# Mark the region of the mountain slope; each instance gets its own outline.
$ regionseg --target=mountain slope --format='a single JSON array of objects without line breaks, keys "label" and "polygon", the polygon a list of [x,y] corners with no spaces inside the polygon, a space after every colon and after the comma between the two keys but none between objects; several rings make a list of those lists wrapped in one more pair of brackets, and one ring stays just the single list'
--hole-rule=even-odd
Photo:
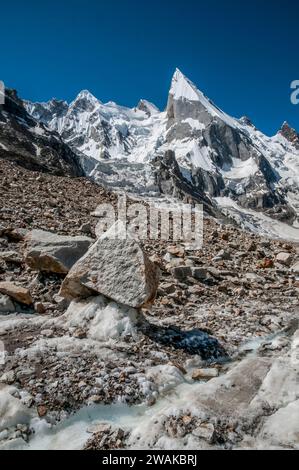
[{"label": "mountain slope", "polygon": [[48,126],[52,130],[59,132],[65,142],[83,154],[96,160],[130,157],[133,162],[132,152],[150,136],[155,118],[160,112],[154,105],[142,99],[136,108],[131,109],[120,106],[113,102],[104,104],[93,96],[89,91],[83,90],[69,106],[63,101],[52,100],[47,103],[35,103],[25,102],[25,106],[31,115]]},{"label": "mountain slope", "polygon": [[82,176],[83,172],[78,157],[63,141],[59,134],[51,131],[45,126],[29,115],[14,90],[6,90],[5,104],[0,106],[0,158],[13,161],[29,169],[48,172],[59,175],[72,176]]},{"label": "mountain slope", "polygon": [[262,210],[268,214],[281,220],[293,222],[295,218],[295,212],[286,199],[286,193],[280,184],[281,176],[271,163],[273,142],[266,142],[266,137],[258,136],[254,128],[244,120],[239,121],[228,116],[220,110],[197,89],[178,69],[173,78],[168,101],[167,110],[168,121],[166,138],[168,147],[175,151],[177,160],[184,169],[188,171],[190,180],[195,187],[199,187],[213,197],[230,197],[239,203],[242,207],[257,210]]},{"label": "mountain slope", "polygon": [[[256,129],[248,118],[236,119],[229,116],[222,111],[211,101],[187,78],[177,68],[172,80],[165,112],[161,112],[149,102],[142,100],[136,108],[129,109],[111,102],[103,104],[87,91],[81,92],[71,104],[55,100],[43,104],[25,102],[26,109],[33,117],[60,134],[62,138],[80,157],[85,173],[100,183],[116,189],[121,188],[138,194],[155,195],[163,192],[170,196],[185,198],[186,194],[221,209],[234,218],[236,209],[247,218],[250,211],[257,213],[257,225],[262,222],[258,214],[298,227],[299,189],[299,135],[285,123],[279,133],[273,137],[268,137]],[[171,159],[174,165],[165,165],[164,157],[168,151],[175,152]]]}]

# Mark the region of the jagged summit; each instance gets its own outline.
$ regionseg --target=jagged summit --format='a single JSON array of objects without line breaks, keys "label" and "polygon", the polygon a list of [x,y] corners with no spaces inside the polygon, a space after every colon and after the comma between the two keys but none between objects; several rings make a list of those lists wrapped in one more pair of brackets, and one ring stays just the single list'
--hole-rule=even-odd
[{"label": "jagged summit", "polygon": [[77,96],[76,100],[77,99],[81,99],[83,98],[88,99],[93,101],[94,100],[98,101],[98,100],[89,90],[85,89],[83,90],[81,90]]},{"label": "jagged summit", "polygon": [[294,144],[297,149],[299,148],[299,134],[295,129],[290,126],[288,122],[285,121],[282,126],[279,132],[280,136],[281,135],[287,140],[293,144]]},{"label": "jagged summit", "polygon": [[86,90],[82,90],[73,101],[70,105],[71,107],[73,106],[77,106],[77,105],[81,106],[85,104],[90,107],[91,106],[95,106],[99,104],[102,104],[101,101],[96,98],[90,91]]},{"label": "jagged summit", "polygon": [[284,121],[279,132],[281,133],[285,132],[292,131],[297,133],[297,131],[293,128],[292,127],[287,121]]},{"label": "jagged summit", "polygon": [[255,128],[255,127],[251,119],[247,116],[242,116],[239,120],[239,121],[242,125],[249,126]]},{"label": "jagged summit", "polygon": [[[191,118],[197,120],[204,125],[208,125],[215,120],[219,120],[233,128],[237,128],[241,126],[238,120],[233,118],[225,113],[211,100],[202,92],[198,89],[194,83],[190,80],[177,68],[172,79],[167,108],[168,117],[175,117],[177,120],[181,115],[181,118]],[[187,110],[185,103],[190,103]],[[175,105],[174,103],[179,103]]]},{"label": "jagged summit", "polygon": [[159,108],[154,104],[144,99],[141,99],[138,104],[136,108],[142,111],[143,111],[149,116],[156,114],[160,112]]},{"label": "jagged summit", "polygon": [[200,97],[200,93],[196,86],[195,86],[177,67],[173,76],[170,91],[169,93],[177,100],[181,98],[186,99],[192,101],[199,101]]},{"label": "jagged summit", "polygon": [[[296,224],[299,204],[298,189],[299,140],[297,132],[285,123],[280,133],[273,137],[264,136],[248,118],[235,119],[224,112],[199,90],[180,70],[176,69],[171,82],[166,112],[161,112],[149,101],[142,99],[135,108],[131,109],[112,102],[102,103],[87,90],[82,90],[71,104],[55,102],[53,109],[43,105],[27,103],[26,108],[33,117],[42,122],[51,130],[58,132],[65,143],[80,156],[85,173],[100,184],[116,189],[120,188],[140,194],[160,195],[161,193],[185,199],[186,194],[197,195],[201,201],[210,197],[212,205],[223,208],[245,226],[247,222],[252,231],[253,226],[267,225],[265,233],[273,232],[272,218],[291,224]],[[168,164],[163,166],[164,157],[169,150],[173,153],[175,176]],[[252,224],[252,214],[246,211],[254,211],[256,219]],[[270,218],[269,224],[264,218],[264,214]],[[279,233],[286,230],[280,226]]]},{"label": "jagged summit", "polygon": [[[49,107],[51,106],[58,105],[64,105],[68,106],[68,102],[66,100],[58,99],[54,97],[53,98],[47,101],[48,102],[41,103],[39,103]],[[37,104],[36,102],[35,104]]]},{"label": "jagged summit", "polygon": [[64,116],[67,112],[69,106],[67,102],[63,100],[55,99],[57,98],[53,98],[47,102],[39,103],[33,103],[29,101],[23,101],[25,107],[27,111],[32,117],[45,124],[46,124],[54,118],[58,116]]}]

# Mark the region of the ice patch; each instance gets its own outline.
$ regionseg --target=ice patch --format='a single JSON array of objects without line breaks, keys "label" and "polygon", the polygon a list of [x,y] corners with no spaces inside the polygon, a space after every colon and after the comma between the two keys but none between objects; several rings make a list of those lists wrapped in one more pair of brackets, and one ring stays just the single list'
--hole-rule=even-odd
[{"label": "ice patch", "polygon": [[271,218],[261,212],[257,212],[253,210],[241,207],[234,201],[231,198],[225,197],[214,198],[219,207],[222,208],[227,215],[231,217],[242,227],[247,230],[249,230],[262,236],[295,242],[299,242],[299,229],[293,227]]},{"label": "ice patch", "polygon": [[63,324],[69,328],[83,327],[88,331],[87,335],[90,339],[101,342],[105,342],[117,340],[121,338],[125,338],[127,335],[136,336],[137,311],[132,308],[120,305],[101,296],[98,296],[84,301],[73,301],[64,315],[62,320]]},{"label": "ice patch", "polygon": [[45,132],[43,128],[38,125],[39,126],[33,127],[35,128],[30,128],[30,131],[35,134],[39,136],[44,136],[45,134]]},{"label": "ice patch", "polygon": [[0,142],[0,148],[1,148],[6,151],[8,151],[8,149],[5,145]]},{"label": "ice patch", "polygon": [[12,427],[18,424],[28,424],[32,418],[33,414],[30,410],[21,403],[21,401],[15,398],[11,394],[14,388],[10,387],[4,387],[0,389],[0,431],[1,431],[7,428]]},{"label": "ice patch", "polygon": [[203,130],[205,129],[205,125],[198,120],[192,119],[193,118],[188,118],[184,120],[183,119],[182,123],[186,123],[192,128],[196,130]]},{"label": "ice patch", "polygon": [[223,176],[228,179],[241,179],[249,177],[256,174],[259,170],[258,166],[253,157],[252,157],[245,161],[244,161],[234,158],[232,159],[233,163],[231,167],[227,168],[224,168],[222,171]]}]

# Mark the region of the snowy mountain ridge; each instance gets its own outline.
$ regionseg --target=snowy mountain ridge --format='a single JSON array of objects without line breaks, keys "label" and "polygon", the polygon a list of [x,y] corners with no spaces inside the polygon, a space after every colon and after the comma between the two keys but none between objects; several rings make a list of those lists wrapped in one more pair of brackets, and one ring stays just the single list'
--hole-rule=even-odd
[{"label": "snowy mountain ridge", "polygon": [[[135,193],[157,195],[161,193],[177,197],[200,195],[207,198],[214,206],[222,209],[240,222],[240,214],[248,221],[248,211],[253,211],[258,229],[265,216],[293,228],[298,228],[299,196],[299,135],[285,123],[280,131],[273,137],[268,137],[254,127],[248,118],[235,119],[222,111],[193,84],[180,70],[176,69],[171,83],[166,110],[161,113],[154,104],[142,99],[133,110],[112,102],[104,104],[85,89],[68,105],[65,101],[52,100],[47,103],[36,103],[24,102],[27,110],[34,118],[61,135],[62,139],[80,156],[85,172],[98,182],[116,189],[125,189]],[[168,150],[174,152],[174,165],[178,165],[175,183],[173,177],[173,169],[164,167],[162,173],[163,157]],[[184,189],[182,194],[180,179]]]}]

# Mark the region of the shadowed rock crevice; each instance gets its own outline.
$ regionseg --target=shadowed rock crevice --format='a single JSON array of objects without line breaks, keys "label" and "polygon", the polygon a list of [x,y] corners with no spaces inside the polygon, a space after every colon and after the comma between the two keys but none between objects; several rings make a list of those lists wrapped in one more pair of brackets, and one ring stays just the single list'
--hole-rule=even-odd
[{"label": "shadowed rock crevice", "polygon": [[139,323],[139,328],[142,333],[153,341],[161,344],[172,347],[175,349],[183,350],[192,355],[200,355],[202,359],[207,361],[224,360],[228,360],[228,355],[223,347],[218,340],[210,335],[206,332],[198,329],[194,329],[189,331],[185,331],[175,326],[165,327],[151,323],[142,316]]}]

